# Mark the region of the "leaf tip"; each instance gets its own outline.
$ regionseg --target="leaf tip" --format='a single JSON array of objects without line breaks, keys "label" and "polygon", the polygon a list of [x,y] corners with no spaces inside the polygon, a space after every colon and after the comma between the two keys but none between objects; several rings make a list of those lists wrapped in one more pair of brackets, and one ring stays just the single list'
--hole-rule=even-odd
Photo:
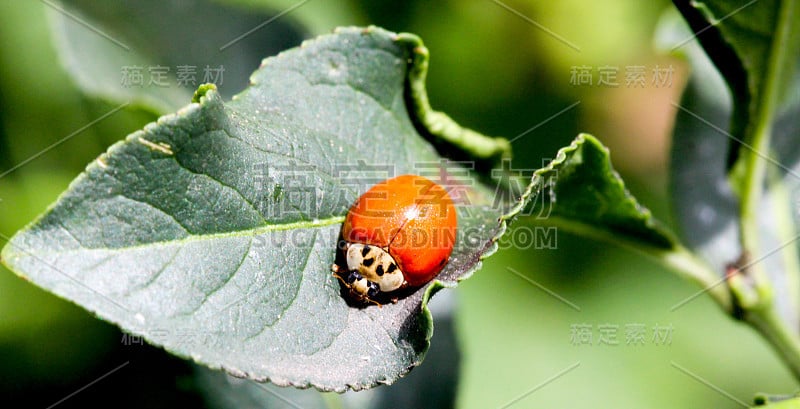
[{"label": "leaf tip", "polygon": [[579,133],[575,139],[574,138],[573,144],[579,144],[585,142],[583,141],[588,141],[594,144],[600,146],[604,146],[600,143],[599,139],[591,134],[587,133]]},{"label": "leaf tip", "polygon": [[10,248],[11,247],[10,242],[7,242],[5,246],[0,249],[0,264],[13,271],[10,260],[12,256]]},{"label": "leaf tip", "polygon": [[401,45],[405,46],[409,49],[415,50],[419,50],[420,53],[427,53],[427,49],[424,45],[420,37],[412,33],[402,32],[404,33],[398,33],[394,35],[394,41]]},{"label": "leaf tip", "polygon": [[200,103],[202,98],[206,96],[209,91],[217,91],[217,86],[213,83],[207,83],[200,85],[193,95],[191,102],[194,103]]}]

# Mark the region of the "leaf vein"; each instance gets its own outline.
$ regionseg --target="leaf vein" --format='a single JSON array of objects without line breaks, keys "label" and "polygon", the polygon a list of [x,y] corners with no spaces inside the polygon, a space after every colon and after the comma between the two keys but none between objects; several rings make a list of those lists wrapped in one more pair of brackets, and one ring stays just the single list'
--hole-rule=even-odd
[{"label": "leaf vein", "polygon": [[207,173],[196,171],[188,167],[179,160],[176,156],[172,156],[175,160],[178,165],[183,169],[194,175],[203,176],[225,188],[233,192],[257,214],[261,220],[264,226],[269,224],[269,223],[261,212],[256,208],[255,204],[248,199],[244,194],[237,189],[231,186]]},{"label": "leaf vein", "polygon": [[210,291],[206,296],[203,303],[194,310],[196,311],[210,299],[214,294],[227,285],[230,281],[239,271],[243,265],[252,248],[253,237],[252,235],[249,239],[247,247],[235,268],[233,270],[224,281],[220,283],[220,285]]}]

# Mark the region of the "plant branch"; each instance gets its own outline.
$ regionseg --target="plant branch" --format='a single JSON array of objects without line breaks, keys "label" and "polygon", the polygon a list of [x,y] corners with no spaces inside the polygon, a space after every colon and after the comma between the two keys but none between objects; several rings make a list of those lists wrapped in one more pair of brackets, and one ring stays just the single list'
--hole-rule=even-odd
[{"label": "plant branch", "polygon": [[[751,150],[746,151],[744,155],[740,218],[740,241],[745,262],[750,259],[760,257],[762,252],[760,247],[758,211],[761,205],[768,162],[764,155],[769,152],[773,121],[781,85],[781,73],[789,54],[782,46],[788,42],[791,30],[794,1],[782,1],[779,11],[779,18],[774,37],[772,38],[771,52],[764,78],[763,86],[759,95],[756,113],[752,124],[746,128],[744,140],[750,142]],[[760,266],[756,265],[750,269],[759,286],[766,284],[766,275]]]},{"label": "plant branch", "polygon": [[[796,1],[780,1],[777,25],[772,39],[771,50],[763,80],[763,86],[756,95],[756,108],[752,123],[746,128],[744,138],[752,147],[743,157],[743,178],[741,186],[740,231],[740,242],[742,250],[741,263],[750,265],[741,273],[745,276],[730,280],[729,284],[742,318],[757,330],[773,345],[794,374],[795,378],[800,379],[800,341],[793,327],[779,317],[774,302],[773,285],[760,263],[751,264],[750,260],[761,258],[763,254],[760,245],[760,221],[759,217],[767,174],[768,161],[765,155],[770,153],[770,143],[775,114],[782,85],[781,74],[789,62],[790,54],[784,45],[789,43]],[[788,282],[794,282],[797,274],[794,268],[798,265],[795,254],[793,261],[785,265]],[[772,185],[780,185],[780,180]]]},{"label": "plant branch", "polygon": [[[782,181],[780,173],[776,168],[772,167],[768,173],[769,193],[768,203],[770,203],[775,220],[774,227],[780,243],[787,243],[795,240],[798,235],[796,224],[793,218],[792,200],[786,186]],[[786,318],[791,319],[791,326],[797,329],[800,324],[797,313],[800,309],[800,261],[798,257],[797,248],[794,244],[783,247],[780,253],[785,289],[789,307],[786,309],[793,313]]]},{"label": "plant branch", "polygon": [[744,320],[759,332],[777,351],[783,360],[792,372],[796,379],[800,379],[800,344],[793,330],[789,328],[783,320],[776,314],[775,309],[770,307],[751,310],[746,312]]}]

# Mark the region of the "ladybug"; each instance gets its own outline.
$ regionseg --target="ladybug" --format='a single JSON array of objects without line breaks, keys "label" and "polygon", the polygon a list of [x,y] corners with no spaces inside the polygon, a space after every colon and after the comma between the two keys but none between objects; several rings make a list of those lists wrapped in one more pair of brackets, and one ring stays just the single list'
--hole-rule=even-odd
[{"label": "ladybug", "polygon": [[433,279],[446,265],[455,243],[457,219],[455,206],[447,191],[443,187],[424,177],[415,175],[403,175],[386,180],[375,185],[362,195],[351,207],[342,226],[342,266],[334,263],[332,270],[348,289],[351,297],[360,302],[370,302],[380,305],[375,299],[381,294],[389,293],[409,287],[419,287]]}]

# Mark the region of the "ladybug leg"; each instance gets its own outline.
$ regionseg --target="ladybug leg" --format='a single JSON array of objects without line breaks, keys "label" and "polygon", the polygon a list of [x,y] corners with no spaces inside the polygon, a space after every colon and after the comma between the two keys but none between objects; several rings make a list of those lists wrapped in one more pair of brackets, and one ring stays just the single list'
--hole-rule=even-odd
[{"label": "ladybug leg", "polygon": [[363,279],[357,272],[353,271],[349,272],[346,278],[342,276],[342,270],[335,263],[332,267],[333,275],[335,278],[342,282],[342,284],[350,290],[351,295],[358,297],[361,295],[354,289],[353,283],[358,280]]},{"label": "ladybug leg", "polygon": [[333,276],[343,283],[346,287],[350,288],[351,287],[342,275],[345,271],[336,264],[332,264],[331,269]]},{"label": "ladybug leg", "polygon": [[339,273],[339,271],[334,271],[333,274],[333,276],[339,280],[344,284],[349,287],[350,286],[346,284],[348,283],[343,279]]}]

